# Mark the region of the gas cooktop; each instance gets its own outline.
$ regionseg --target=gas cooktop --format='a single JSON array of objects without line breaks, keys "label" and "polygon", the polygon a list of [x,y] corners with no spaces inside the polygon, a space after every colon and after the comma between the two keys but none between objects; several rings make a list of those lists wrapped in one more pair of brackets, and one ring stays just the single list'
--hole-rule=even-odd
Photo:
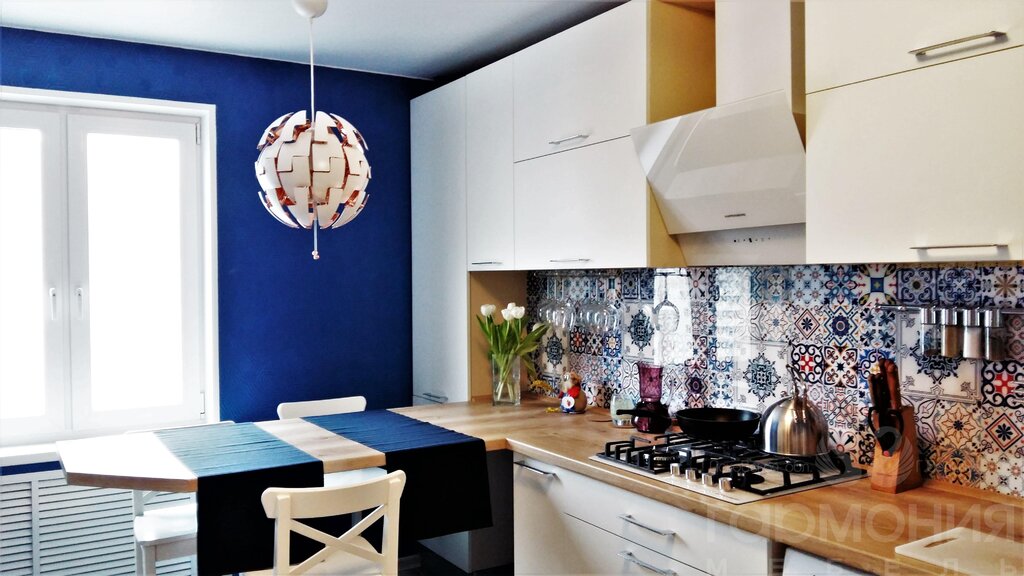
[{"label": "gas cooktop", "polygon": [[672,485],[728,502],[740,504],[861,478],[866,472],[852,466],[849,455],[833,451],[819,457],[799,458],[773,455],[760,450],[756,438],[738,441],[713,441],[697,439],[682,433],[669,433],[649,439],[637,435],[627,440],[606,443],[604,451],[590,458],[618,468],[641,474]]}]

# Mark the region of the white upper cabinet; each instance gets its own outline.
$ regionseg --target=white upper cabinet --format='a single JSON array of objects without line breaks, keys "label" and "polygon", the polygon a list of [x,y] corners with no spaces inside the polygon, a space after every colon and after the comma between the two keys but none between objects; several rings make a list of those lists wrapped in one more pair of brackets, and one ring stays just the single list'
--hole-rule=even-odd
[{"label": "white upper cabinet", "polygon": [[[1018,260],[1024,258],[1024,60],[1024,46],[828,90],[808,95],[807,222],[807,257],[810,262],[884,262]],[[907,37],[919,38],[917,31],[906,30]],[[987,4],[979,1],[964,12]],[[873,39],[869,29],[860,32]]]},{"label": "white upper cabinet", "polygon": [[647,85],[647,2],[632,2],[611,10],[515,54],[515,160],[518,161],[627,136],[630,129],[647,123],[646,107]]},{"label": "white upper cabinet", "polygon": [[486,270],[511,270],[515,268],[513,229],[513,62],[509,57],[470,74],[466,78],[466,151],[467,221],[467,263],[469,271]]},{"label": "white upper cabinet", "polygon": [[516,214],[515,248],[518,267],[524,269],[549,269],[612,268],[637,266],[647,261],[647,201],[646,181],[629,138],[604,143],[515,164]]},{"label": "white upper cabinet", "polygon": [[417,403],[435,401],[463,401],[468,399],[468,325],[466,319],[468,284],[466,266],[466,81],[460,79],[411,101],[411,204],[413,388],[414,399]]},{"label": "white upper cabinet", "polygon": [[1014,0],[808,0],[806,6],[806,88],[808,93],[1012,47],[1024,44],[1024,1]]}]

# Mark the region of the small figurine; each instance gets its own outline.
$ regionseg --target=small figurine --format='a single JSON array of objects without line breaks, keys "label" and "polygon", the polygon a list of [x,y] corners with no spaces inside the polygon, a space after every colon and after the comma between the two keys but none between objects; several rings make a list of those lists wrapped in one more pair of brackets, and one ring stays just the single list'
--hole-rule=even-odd
[{"label": "small figurine", "polygon": [[579,375],[571,371],[562,375],[561,380],[561,386],[562,390],[559,395],[561,408],[564,413],[582,413],[586,411],[588,402],[586,394],[583,390],[581,385],[582,381]]}]

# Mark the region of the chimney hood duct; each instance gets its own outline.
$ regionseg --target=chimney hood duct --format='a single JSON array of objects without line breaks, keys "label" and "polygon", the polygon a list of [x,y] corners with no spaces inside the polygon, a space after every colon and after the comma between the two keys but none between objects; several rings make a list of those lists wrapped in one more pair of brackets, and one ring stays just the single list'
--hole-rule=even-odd
[{"label": "chimney hood duct", "polygon": [[798,223],[805,222],[805,153],[786,91],[779,90],[634,129],[631,133],[638,156],[657,199],[668,233],[679,234]]}]

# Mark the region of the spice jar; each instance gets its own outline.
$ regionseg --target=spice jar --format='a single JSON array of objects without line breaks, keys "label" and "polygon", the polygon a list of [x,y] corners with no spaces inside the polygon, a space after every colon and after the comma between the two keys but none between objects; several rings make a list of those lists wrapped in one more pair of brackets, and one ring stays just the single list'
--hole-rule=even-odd
[{"label": "spice jar", "polygon": [[982,325],[982,311],[978,309],[966,309],[962,311],[963,335],[963,357],[970,359],[980,359],[984,358],[984,337]]},{"label": "spice jar", "polygon": [[956,308],[946,307],[942,307],[938,309],[938,318],[941,329],[940,347],[942,356],[951,358],[960,356],[962,352],[962,338],[963,332],[961,310]]},{"label": "spice jar", "polygon": [[938,316],[937,309],[933,307],[922,307],[919,314],[920,328],[919,345],[921,352],[924,356],[937,356],[941,354],[940,341],[941,341],[940,328],[938,324]]},{"label": "spice jar", "polygon": [[1001,311],[997,309],[983,310],[982,320],[984,335],[984,356],[986,360],[993,361],[1001,361],[1005,359],[1006,334],[1006,330],[1003,323],[1003,316]]}]

